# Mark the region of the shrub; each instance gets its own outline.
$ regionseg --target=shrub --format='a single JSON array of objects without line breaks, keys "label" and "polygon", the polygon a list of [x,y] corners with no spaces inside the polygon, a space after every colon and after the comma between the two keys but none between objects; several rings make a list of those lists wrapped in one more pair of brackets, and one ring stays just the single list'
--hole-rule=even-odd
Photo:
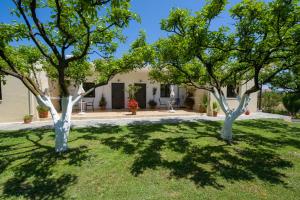
[{"label": "shrub", "polygon": [[271,91],[269,92],[265,92],[262,94],[262,98],[261,102],[262,110],[266,112],[270,112],[276,110],[280,103],[281,103],[283,95],[281,93],[273,92],[275,91]]},{"label": "shrub", "polygon": [[292,117],[296,117],[297,114],[300,110],[300,94],[287,94],[283,97],[282,101],[283,99],[283,104],[284,106],[289,112]]},{"label": "shrub", "polygon": [[102,96],[99,102],[99,106],[101,107],[105,107],[107,104],[107,102],[104,96],[103,97],[103,93]]},{"label": "shrub", "polygon": [[133,109],[137,109],[138,107],[138,102],[134,99],[130,99],[128,102],[128,108]]},{"label": "shrub", "polygon": [[45,106],[38,105],[37,108],[38,112],[48,112],[49,110],[49,108]]},{"label": "shrub", "polygon": [[217,102],[213,102],[212,108],[213,106],[213,111],[218,112],[219,110],[219,106]]},{"label": "shrub", "polygon": [[206,113],[207,111],[207,107],[205,107],[203,103],[200,103],[199,106],[199,112],[202,113]]},{"label": "shrub", "polygon": [[199,105],[199,109],[200,113],[206,113],[207,111],[208,102],[208,98],[206,94],[205,93],[202,99],[202,101]]},{"label": "shrub", "polygon": [[135,94],[142,88],[140,86],[132,85],[134,84],[129,84],[128,87],[127,91],[129,96],[129,99],[134,99],[135,98]]},{"label": "shrub", "polygon": [[22,118],[25,120],[32,120],[33,116],[31,115],[26,115]]},{"label": "shrub", "polygon": [[157,92],[157,88],[155,86],[152,90],[152,92],[153,98],[154,98]]},{"label": "shrub", "polygon": [[157,106],[157,102],[154,100],[150,100],[148,103],[151,108],[155,108]]}]

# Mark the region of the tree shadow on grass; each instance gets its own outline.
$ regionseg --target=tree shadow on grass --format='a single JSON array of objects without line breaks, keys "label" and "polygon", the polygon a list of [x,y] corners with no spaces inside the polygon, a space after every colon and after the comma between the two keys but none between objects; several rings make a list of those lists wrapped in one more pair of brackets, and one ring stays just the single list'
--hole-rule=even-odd
[{"label": "tree shadow on grass", "polygon": [[[237,142],[245,142],[253,146],[258,147],[266,147],[272,149],[276,149],[282,147],[288,146],[300,149],[300,128],[293,126],[289,125],[286,123],[277,121],[259,120],[254,120],[246,121],[239,121],[235,124],[239,126],[235,126],[233,130],[234,134],[234,140]],[[261,133],[265,133],[265,135],[257,133],[258,129]]]},{"label": "tree shadow on grass", "polygon": [[98,125],[85,127],[83,128],[78,128],[72,129],[72,132],[76,131],[76,132],[80,133],[80,136],[77,137],[73,140],[69,142],[73,142],[76,140],[81,140],[79,139],[88,140],[99,140],[104,134],[109,135],[117,135],[122,132],[122,127],[120,126],[108,124],[100,124]]},{"label": "tree shadow on grass", "polygon": [[290,134],[292,135],[296,135],[300,136],[300,127],[296,127],[294,124],[286,122],[284,122],[281,120],[242,120],[235,122],[238,125],[246,128],[252,130],[254,129],[265,130],[272,133],[281,135],[282,136]]},{"label": "tree shadow on grass", "polygon": [[[154,169],[161,167],[170,170],[171,177],[182,178],[189,179],[199,186],[212,186],[218,189],[222,189],[224,187],[217,181],[221,178],[231,182],[243,180],[252,180],[256,178],[274,184],[285,184],[283,180],[286,176],[278,170],[293,167],[292,163],[283,159],[273,151],[262,149],[258,149],[248,148],[241,150],[236,149],[229,151],[227,145],[209,146],[200,147],[196,146],[185,147],[185,151],[181,159],[175,160],[169,160],[161,157],[161,149],[171,141],[169,139],[163,140],[155,139],[144,149],[140,151],[131,168],[131,173],[136,176],[140,175],[147,169]],[[179,151],[178,148],[173,148],[174,151]],[[183,151],[182,147],[180,147],[179,152]]]},{"label": "tree shadow on grass", "polygon": [[[164,168],[170,171],[170,178],[180,178],[189,179],[197,185],[202,187],[209,186],[219,189],[223,189],[222,180],[230,182],[243,181],[248,181],[256,179],[273,184],[281,184],[286,186],[285,180],[286,176],[281,170],[293,167],[293,163],[280,157],[280,156],[275,150],[267,149],[271,142],[266,138],[260,135],[252,134],[253,140],[246,139],[245,141],[250,147],[240,147],[238,145],[227,145],[225,142],[218,140],[218,133],[221,126],[221,122],[203,122],[182,122],[177,125],[173,124],[169,124],[173,132],[166,137],[151,137],[156,132],[161,130],[163,135],[165,130],[165,125],[145,125],[142,127],[135,126],[129,127],[129,133],[120,137],[114,136],[102,139],[101,142],[106,145],[115,150],[122,149],[125,154],[133,154],[135,158],[130,170],[134,176],[138,176],[148,169]],[[205,138],[203,137],[211,137],[215,139],[216,144],[200,144],[195,142]],[[178,158],[169,158],[165,151],[174,152]],[[289,145],[293,144],[286,141],[283,145]],[[256,144],[256,140],[260,142],[260,146]],[[200,125],[204,128],[198,129]],[[173,130],[172,126],[177,126]]]},{"label": "tree shadow on grass", "polygon": [[[37,130],[0,133],[0,138],[5,140],[9,138],[13,139],[15,135],[18,139],[22,137],[26,140],[26,146],[22,146],[18,148],[16,143],[12,145],[5,151],[0,151],[0,174],[4,172],[6,168],[10,170],[14,173],[8,178],[3,187],[3,198],[16,197],[22,197],[28,199],[50,199],[65,198],[65,192],[70,185],[74,184],[77,180],[77,176],[69,172],[62,174],[60,174],[53,169],[59,164],[57,163],[66,163],[66,165],[71,165],[80,166],[84,160],[90,159],[87,157],[88,150],[86,146],[81,146],[77,148],[71,148],[64,154],[60,155],[55,152],[53,146],[48,146],[44,144],[44,138],[49,136],[49,130],[43,129],[39,129]],[[0,144],[1,148],[5,147]]]},{"label": "tree shadow on grass", "polygon": [[[165,126],[166,125],[161,123],[159,124],[140,122],[136,122],[126,126],[127,133],[126,131],[125,135],[124,133],[120,134],[116,134],[112,136],[103,138],[100,138],[101,143],[105,145],[110,147],[111,149],[116,150],[122,149],[123,152],[127,154],[132,154],[136,153],[136,151],[143,147],[144,143],[150,140],[151,134],[148,133],[150,133],[161,132],[166,131]],[[117,130],[121,128],[113,128]],[[89,132],[89,130],[86,131]]]},{"label": "tree shadow on grass", "polygon": [[[126,154],[133,156],[134,160],[130,168],[131,175],[136,176],[143,174],[145,170],[162,168],[168,170],[170,178],[187,179],[191,181],[196,185],[202,187],[210,186],[219,189],[224,188],[224,180],[232,182],[257,179],[269,183],[286,185],[284,170],[293,167],[293,163],[282,158],[276,151],[277,147],[289,146],[298,147],[299,143],[291,135],[291,127],[288,128],[287,136],[281,141],[275,137],[271,138],[255,132],[251,127],[260,128],[256,122],[250,123],[238,122],[238,128],[235,127],[237,144],[231,146],[222,141],[218,140],[221,123],[208,121],[188,122],[177,121],[173,123],[164,122],[162,123],[134,123],[125,127],[106,125],[76,129],[77,135],[72,141],[81,140],[85,142],[92,140],[98,141],[114,150],[121,150]],[[6,182],[3,188],[4,197],[22,197],[30,199],[50,199],[65,198],[65,192],[69,186],[76,183],[77,176],[68,172],[64,174],[58,174],[54,169],[63,163],[70,165],[81,166],[82,162],[89,159],[88,153],[89,149],[85,146],[70,149],[66,154],[60,156],[55,153],[53,146],[46,146],[47,137],[54,136],[47,130],[40,129],[38,130],[0,133],[0,141],[17,139],[13,142],[0,142],[0,174],[9,169],[15,173]],[[242,142],[246,143],[248,147],[238,145]],[[283,125],[277,125],[279,129],[283,129]],[[274,131],[273,133],[280,135],[283,133]],[[274,146],[274,141],[281,145]],[[27,144],[22,144],[25,138]]]}]

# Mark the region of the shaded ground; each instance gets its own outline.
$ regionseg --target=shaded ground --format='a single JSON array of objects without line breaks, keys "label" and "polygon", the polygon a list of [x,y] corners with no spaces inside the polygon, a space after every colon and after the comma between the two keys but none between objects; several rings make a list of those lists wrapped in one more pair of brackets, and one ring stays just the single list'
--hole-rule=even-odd
[{"label": "shaded ground", "polygon": [[234,127],[235,139],[234,145],[228,145],[217,137],[221,126],[221,122],[208,121],[192,122],[178,122],[178,124],[133,124],[125,126],[104,125],[72,130],[70,137],[70,149],[65,155],[57,155],[53,150],[54,136],[51,130],[44,129],[9,132],[0,132],[0,197],[7,199],[16,199],[20,198],[29,199],[297,199],[300,195],[300,125],[288,123],[278,120],[248,120],[236,122]]}]

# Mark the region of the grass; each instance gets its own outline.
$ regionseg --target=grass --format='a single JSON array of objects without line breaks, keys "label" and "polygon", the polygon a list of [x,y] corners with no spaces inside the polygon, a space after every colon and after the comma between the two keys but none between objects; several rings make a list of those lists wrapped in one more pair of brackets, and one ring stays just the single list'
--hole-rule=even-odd
[{"label": "grass", "polygon": [[0,199],[67,199],[136,200],[145,199],[149,200],[182,199],[192,200],[198,199],[298,199],[300,195],[300,125],[288,123],[278,120],[250,120],[236,122],[234,126],[235,144],[229,145],[218,138],[218,132],[221,126],[221,122],[197,122],[193,123],[181,122],[177,124],[157,124],[118,126],[107,125],[94,128],[85,128],[72,130],[69,143],[70,149],[65,155],[57,155],[54,151],[54,135],[52,131],[43,129],[12,132],[0,132]]}]

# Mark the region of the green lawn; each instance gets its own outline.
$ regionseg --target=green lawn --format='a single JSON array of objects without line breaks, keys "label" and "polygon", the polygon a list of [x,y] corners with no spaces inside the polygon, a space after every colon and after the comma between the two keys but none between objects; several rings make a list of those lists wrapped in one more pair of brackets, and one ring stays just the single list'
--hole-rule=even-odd
[{"label": "green lawn", "polygon": [[151,199],[155,200],[174,199],[266,199],[299,199],[300,195],[300,125],[288,123],[277,120],[250,120],[248,121],[239,121],[234,125],[235,144],[228,145],[217,137],[222,122],[207,122],[168,124],[131,125],[127,126],[102,126],[98,128],[87,128],[72,130],[69,143],[70,149],[65,155],[59,156],[54,153],[54,135],[51,130],[20,131],[14,132],[0,132],[0,199],[90,199],[113,200],[126,199],[130,200]]}]

